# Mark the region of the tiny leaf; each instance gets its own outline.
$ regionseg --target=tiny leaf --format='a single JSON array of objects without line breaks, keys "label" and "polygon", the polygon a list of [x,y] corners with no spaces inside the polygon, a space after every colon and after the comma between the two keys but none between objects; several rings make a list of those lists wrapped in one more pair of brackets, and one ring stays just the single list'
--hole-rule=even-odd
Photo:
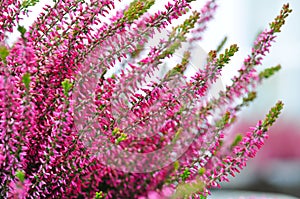
[{"label": "tiny leaf", "polygon": [[9,50],[5,47],[6,46],[0,45],[0,59],[4,61],[5,62],[6,62],[6,58],[9,54]]},{"label": "tiny leaf", "polygon": [[222,49],[226,43],[228,38],[227,36],[225,37],[224,38],[218,46],[216,50],[217,53],[219,53]]},{"label": "tiny leaf", "polygon": [[25,173],[23,171],[19,170],[17,170],[15,176],[23,183],[25,179]]},{"label": "tiny leaf", "polygon": [[72,86],[72,84],[69,79],[65,79],[62,83],[63,91],[65,96],[68,97],[68,93],[70,90]]},{"label": "tiny leaf", "polygon": [[24,26],[19,25],[17,29],[20,33],[22,38],[24,39],[25,37],[24,36],[27,30],[26,29]]},{"label": "tiny leaf", "polygon": [[235,139],[231,145],[231,147],[234,147],[238,145],[242,140],[243,136],[241,134],[237,134],[239,135],[236,135]]},{"label": "tiny leaf", "polygon": [[27,90],[29,90],[30,86],[31,78],[30,79],[30,74],[29,73],[25,73],[22,78],[22,82],[23,82]]}]

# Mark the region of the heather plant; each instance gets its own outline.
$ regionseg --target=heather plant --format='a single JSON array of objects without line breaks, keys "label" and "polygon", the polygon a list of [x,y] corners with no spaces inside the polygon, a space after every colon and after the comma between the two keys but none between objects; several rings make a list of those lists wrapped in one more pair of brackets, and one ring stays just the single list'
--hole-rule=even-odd
[{"label": "heather plant", "polygon": [[[235,123],[238,112],[256,98],[256,90],[257,86],[280,69],[280,65],[258,72],[256,67],[262,64],[262,60],[270,48],[291,10],[288,4],[284,5],[280,13],[265,31],[260,33],[254,43],[251,53],[245,59],[237,75],[232,78],[232,83],[219,92],[218,96],[209,96],[210,89],[221,75],[222,70],[238,50],[238,46],[234,44],[223,50],[226,45],[226,37],[217,49],[209,52],[205,61],[205,66],[198,69],[190,78],[186,78],[186,71],[190,63],[191,53],[197,42],[201,40],[208,23],[212,19],[217,8],[217,1],[209,0],[202,9],[198,9],[197,2],[192,0],[170,0],[158,11],[150,12],[155,0],[134,0],[128,5],[115,12],[115,5],[120,2],[109,0],[74,0],[54,1],[49,5],[45,5],[42,12],[28,29],[19,24],[24,16],[30,16],[30,10],[40,1],[36,0],[8,0],[0,2],[0,156],[0,198],[182,198],[206,198],[211,188],[219,187],[220,182],[227,181],[229,174],[233,176],[245,167],[248,159],[253,158],[268,137],[268,130],[278,117],[284,105],[280,100],[272,107],[266,117],[245,133],[237,135],[234,140],[226,139],[232,133],[229,129]],[[182,60],[161,76],[157,75],[164,62],[175,57],[177,50],[185,43],[189,46],[181,56]],[[166,39],[161,39],[158,45],[146,47],[146,42],[184,16],[184,22],[173,27]],[[21,36],[12,45],[8,45],[8,34],[18,31]]]}]

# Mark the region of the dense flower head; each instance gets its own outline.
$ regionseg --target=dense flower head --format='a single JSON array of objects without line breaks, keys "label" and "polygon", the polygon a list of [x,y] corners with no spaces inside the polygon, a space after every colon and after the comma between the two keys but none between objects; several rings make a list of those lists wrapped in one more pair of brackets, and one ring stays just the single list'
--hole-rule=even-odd
[{"label": "dense flower head", "polygon": [[[246,166],[247,158],[253,158],[264,143],[268,136],[267,131],[279,116],[283,103],[279,102],[272,108],[265,118],[243,135],[239,135],[233,143],[225,143],[229,127],[233,125],[239,111],[256,98],[256,86],[280,69],[280,66],[269,68],[259,73],[256,68],[268,52],[286,18],[291,11],[288,4],[284,5],[280,14],[257,38],[250,54],[244,61],[238,75],[233,77],[231,85],[220,91],[218,97],[209,97],[210,90],[220,76],[223,69],[238,50],[238,46],[234,44],[220,53],[227,39],[216,49],[209,52],[204,67],[197,69],[190,79],[185,76],[190,65],[191,53],[202,36],[217,9],[216,0],[208,0],[202,9],[196,10],[191,5],[192,0],[170,0],[158,11],[151,13],[150,8],[155,4],[155,0],[134,0],[128,5],[112,14],[118,2],[110,0],[93,0],[87,1],[77,0],[55,1],[50,5],[45,5],[39,16],[27,30],[19,24],[23,17],[30,16],[30,10],[39,0],[0,1],[0,198],[193,198],[204,198],[211,187],[219,187],[219,182],[228,181],[227,175],[234,175]],[[175,20],[188,15],[182,23],[174,27],[167,34],[167,39],[161,39],[158,45],[146,46],[147,42],[159,32],[174,24]],[[160,74],[164,63],[175,57],[177,52],[186,42],[189,46],[182,55],[181,60],[168,71]],[[15,31],[14,26],[21,35],[13,45],[9,46],[7,38],[8,34]]]}]

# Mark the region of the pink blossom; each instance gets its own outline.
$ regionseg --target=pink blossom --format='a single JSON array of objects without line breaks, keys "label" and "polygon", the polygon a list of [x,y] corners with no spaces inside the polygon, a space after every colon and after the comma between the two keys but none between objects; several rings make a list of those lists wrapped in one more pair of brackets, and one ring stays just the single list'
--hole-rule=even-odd
[{"label": "pink blossom", "polygon": [[[185,53],[181,63],[177,65],[162,78],[156,78],[155,73],[166,58],[171,58],[182,43],[188,41],[192,43],[202,38],[202,34],[215,12],[217,6],[215,1],[208,1],[199,12],[195,12],[180,25],[174,28],[168,39],[161,40],[160,44],[149,49],[143,48],[147,41],[183,15],[188,14],[191,7],[189,0],[170,0],[154,14],[148,13],[153,1],[136,1],[118,11],[108,20],[103,20],[115,7],[116,0],[66,1],[55,1],[53,5],[45,5],[39,16],[27,30],[20,30],[21,36],[11,47],[7,45],[6,33],[13,31],[20,19],[21,14],[30,14],[31,4],[26,5],[26,1],[0,1],[0,45],[1,49],[0,74],[0,198],[93,198],[97,197],[110,198],[170,198],[181,185],[193,185],[191,194],[198,198],[209,193],[209,187],[219,187],[219,181],[228,181],[228,175],[233,175],[245,166],[248,158],[253,158],[268,137],[267,131],[279,114],[282,107],[282,102],[275,105],[265,119],[247,132],[241,140],[233,146],[222,145],[227,129],[231,126],[241,107],[247,105],[247,99],[240,103],[235,103],[252,92],[261,81],[254,67],[260,64],[290,10],[286,5],[272,26],[258,37],[250,54],[245,60],[239,71],[240,75],[233,78],[233,83],[217,98],[210,99],[207,92],[221,74],[221,70],[237,50],[237,46],[233,45],[220,56],[216,51],[211,51],[205,68],[197,71],[189,82],[184,75],[189,59],[189,52]],[[120,71],[111,76],[110,72],[116,69]]]}]

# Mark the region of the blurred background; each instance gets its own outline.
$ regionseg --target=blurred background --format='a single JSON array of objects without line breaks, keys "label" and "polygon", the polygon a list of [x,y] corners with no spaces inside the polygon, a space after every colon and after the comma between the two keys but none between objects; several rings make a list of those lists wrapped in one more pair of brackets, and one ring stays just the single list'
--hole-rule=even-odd
[{"label": "blurred background", "polygon": [[249,162],[247,168],[234,178],[231,178],[231,183],[224,183],[222,189],[226,190],[231,189],[236,189],[267,192],[273,192],[289,194],[300,198],[300,88],[300,37],[300,0],[227,0],[225,1],[218,1],[219,6],[214,21],[210,23],[201,46],[208,50],[215,48],[225,35],[229,37],[227,45],[235,43],[241,48],[233,59],[231,63],[227,68],[225,67],[224,75],[222,80],[224,84],[229,83],[232,76],[241,65],[242,61],[250,51],[253,42],[258,32],[264,30],[279,12],[283,4],[289,2],[293,11],[287,20],[270,52],[264,60],[263,65],[261,69],[279,64],[283,65],[281,71],[271,78],[266,80],[263,85],[258,88],[258,99],[247,108],[243,110],[237,126],[233,131],[240,132],[244,132],[248,130],[250,126],[254,126],[258,119],[263,119],[269,108],[275,104],[278,99],[282,100],[285,106],[281,116],[269,132],[270,136],[262,150],[258,152],[257,157]]},{"label": "blurred background", "polygon": [[[244,190],[283,193],[295,196],[300,198],[300,87],[300,20],[300,0],[290,0],[286,1],[280,0],[218,0],[219,7],[214,20],[209,24],[208,29],[204,35],[204,40],[200,42],[200,46],[204,48],[207,52],[212,49],[215,49],[225,36],[228,36],[227,47],[231,44],[238,44],[240,50],[232,60],[230,65],[226,67],[223,73],[222,81],[224,85],[229,83],[232,76],[236,73],[247,54],[250,52],[254,39],[258,33],[268,27],[268,25],[278,14],[283,4],[289,2],[293,12],[288,18],[271,51],[264,60],[260,69],[281,64],[283,69],[274,76],[265,81],[263,85],[259,87],[258,93],[258,97],[254,103],[242,112],[236,127],[232,130],[236,132],[246,132],[250,126],[255,126],[258,120],[263,118],[268,111],[279,99],[283,101],[285,105],[284,110],[278,121],[271,129],[269,133],[270,137],[256,158],[250,161],[247,167],[235,178],[231,178],[231,182],[222,184],[222,189],[229,190]],[[21,24],[27,27],[32,23],[37,16],[43,5],[46,1],[42,0],[30,17],[30,19],[24,20]],[[193,4],[193,8],[199,10],[206,1],[204,0]],[[121,7],[129,1],[124,1],[116,6]],[[11,44],[15,40],[16,36],[10,36]],[[165,0],[157,0],[158,4],[162,3],[165,4]]]}]

